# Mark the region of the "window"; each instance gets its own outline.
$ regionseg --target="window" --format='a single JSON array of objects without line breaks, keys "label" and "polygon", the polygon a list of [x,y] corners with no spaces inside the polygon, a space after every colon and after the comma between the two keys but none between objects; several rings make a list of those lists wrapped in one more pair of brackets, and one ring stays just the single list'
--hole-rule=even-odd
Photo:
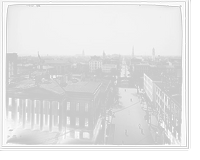
[{"label": "window", "polygon": [[83,138],[88,139],[90,138],[90,134],[87,132],[83,132]]},{"label": "window", "polygon": [[85,127],[88,127],[88,118],[85,118]]},{"label": "window", "polygon": [[176,132],[176,139],[180,138],[178,136],[178,132]]},{"label": "window", "polygon": [[77,103],[76,106],[76,111],[79,111],[79,105],[81,104]]},{"label": "window", "polygon": [[9,100],[8,103],[9,106],[13,105],[12,104],[12,98],[7,99]]},{"label": "window", "polygon": [[79,126],[79,118],[76,118],[76,126]]},{"label": "window", "polygon": [[12,112],[10,111],[8,111],[8,119],[12,119]]},{"label": "window", "polygon": [[70,110],[70,102],[67,102],[67,110]]},{"label": "window", "polygon": [[79,131],[75,131],[75,139],[79,139],[80,137],[80,132]]},{"label": "window", "polygon": [[88,112],[88,103],[85,103],[85,112]]},{"label": "window", "polygon": [[176,126],[178,126],[178,119],[176,119]]},{"label": "window", "polygon": [[67,120],[67,125],[70,125],[70,117],[67,117],[66,122]]}]

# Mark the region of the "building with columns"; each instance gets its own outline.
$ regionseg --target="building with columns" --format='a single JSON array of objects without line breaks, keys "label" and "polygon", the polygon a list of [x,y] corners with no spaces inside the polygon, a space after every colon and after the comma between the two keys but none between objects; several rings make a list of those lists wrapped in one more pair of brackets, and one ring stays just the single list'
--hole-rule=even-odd
[{"label": "building with columns", "polygon": [[102,82],[80,82],[72,84],[62,87],[54,80],[50,79],[36,84],[34,80],[27,80],[23,81],[19,84],[11,88],[7,88],[6,97],[6,110],[7,120],[14,122],[14,129],[18,128],[34,130],[38,131],[55,132],[62,134],[63,143],[68,139],[79,141],[84,141],[84,143],[94,143],[98,133],[101,123],[100,113],[102,109],[100,104],[101,96],[101,90]]}]

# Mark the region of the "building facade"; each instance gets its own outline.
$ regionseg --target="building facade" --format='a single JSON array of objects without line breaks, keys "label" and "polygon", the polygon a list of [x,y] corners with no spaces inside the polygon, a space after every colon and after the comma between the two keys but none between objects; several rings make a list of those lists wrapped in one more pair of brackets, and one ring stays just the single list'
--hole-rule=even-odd
[{"label": "building facade", "polygon": [[81,82],[63,87],[61,87],[56,83],[52,81],[43,83],[36,85],[35,82],[30,80],[29,82],[24,82],[13,88],[7,90],[6,98],[7,102],[6,107],[6,113],[8,121],[11,121],[15,123],[15,128],[29,129],[50,132],[57,132],[63,135],[62,140],[63,144],[67,139],[82,141],[86,143],[94,143],[98,133],[101,123],[100,113],[101,111],[100,98],[101,100],[100,93],[101,83],[97,82]]},{"label": "building facade", "polygon": [[155,92],[156,92],[155,89],[155,83],[160,82],[161,82],[161,78],[157,76],[153,75],[148,75],[144,73],[143,76],[143,80],[144,78],[143,83],[144,83],[143,86],[145,93],[148,98],[149,103],[150,103],[152,108],[155,108],[156,99],[155,96],[156,95]]},{"label": "building facade", "polygon": [[55,73],[53,74],[66,74],[70,72],[71,68],[71,63],[67,62],[69,61],[59,60],[45,60],[44,65],[46,65],[53,66],[55,69]]},{"label": "building facade", "polygon": [[114,70],[117,70],[117,65],[115,64],[103,64],[102,67],[102,72],[105,73],[111,73],[113,69]]},{"label": "building facade", "polygon": [[17,75],[17,53],[7,53],[6,56],[6,82],[8,81],[11,76],[16,75]]},{"label": "building facade", "polygon": [[169,73],[174,74],[175,72],[175,67],[172,65],[168,65],[164,66],[166,67],[166,73]]},{"label": "building facade", "polygon": [[166,133],[170,139],[172,144],[176,144],[180,145],[181,143],[181,121],[182,119],[181,114],[182,110],[181,101],[181,97],[180,88],[178,87],[168,85],[165,83],[155,83],[156,97],[156,110],[158,114],[158,117],[161,121],[161,126],[164,127]]},{"label": "building facade", "polygon": [[102,59],[100,57],[95,56],[91,57],[91,58],[89,62],[89,68],[90,72],[93,72],[97,70],[97,69],[101,69],[102,67]]},{"label": "building facade", "polygon": [[143,74],[144,73],[149,73],[150,68],[149,64],[144,64],[140,63],[142,64],[135,64],[134,67],[134,71],[139,72]]}]

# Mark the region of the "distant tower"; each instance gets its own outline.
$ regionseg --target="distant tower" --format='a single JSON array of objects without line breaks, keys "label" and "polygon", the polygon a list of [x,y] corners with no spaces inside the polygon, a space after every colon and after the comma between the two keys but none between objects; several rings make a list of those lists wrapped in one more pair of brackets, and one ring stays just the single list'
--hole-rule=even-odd
[{"label": "distant tower", "polygon": [[132,52],[132,58],[134,58],[134,47],[133,45]]},{"label": "distant tower", "polygon": [[82,52],[82,56],[85,56],[84,49]]},{"label": "distant tower", "polygon": [[155,58],[155,48],[153,48],[152,51],[152,59],[154,62]]},{"label": "distant tower", "polygon": [[103,59],[107,58],[106,57],[105,51],[103,51]]}]

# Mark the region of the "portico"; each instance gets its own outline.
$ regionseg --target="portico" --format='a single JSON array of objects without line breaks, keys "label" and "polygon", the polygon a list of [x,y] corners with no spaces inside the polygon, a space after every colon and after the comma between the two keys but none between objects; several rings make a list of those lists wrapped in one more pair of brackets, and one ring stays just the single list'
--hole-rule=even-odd
[{"label": "portico", "polygon": [[[11,95],[6,97],[7,107],[9,113],[9,111],[12,113],[9,118],[7,114],[7,118],[13,119],[14,123],[15,126],[21,123],[23,129],[27,128],[31,128],[33,130],[37,128],[39,128],[41,132],[42,131],[47,128],[48,128],[49,132],[53,132],[53,128],[58,128],[59,133],[60,132],[62,131],[62,115],[64,96],[52,95],[54,94],[43,91],[46,94],[41,94],[41,88],[36,90],[39,91],[36,97],[34,94],[29,95],[30,92],[35,92],[33,88],[33,90],[25,91],[22,92],[17,94],[19,96],[13,96]],[[25,95],[26,93],[26,97],[25,99]],[[48,94],[48,99],[47,97]]]}]

